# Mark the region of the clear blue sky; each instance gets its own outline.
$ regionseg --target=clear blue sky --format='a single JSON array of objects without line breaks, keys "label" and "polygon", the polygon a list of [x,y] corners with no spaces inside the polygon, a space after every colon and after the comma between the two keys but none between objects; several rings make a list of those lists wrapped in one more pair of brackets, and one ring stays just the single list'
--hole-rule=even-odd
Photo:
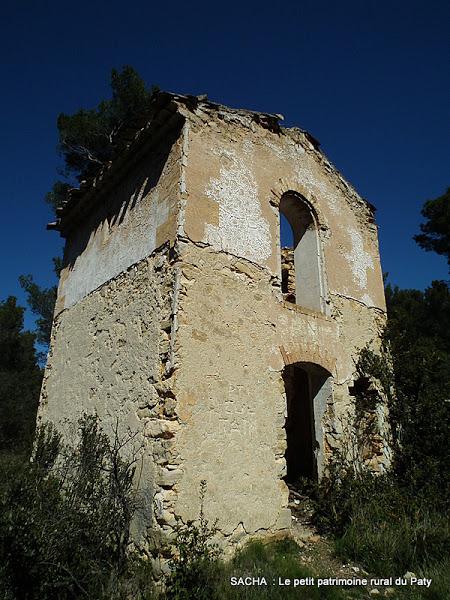
[{"label": "clear blue sky", "polygon": [[390,281],[403,287],[425,288],[431,280],[448,278],[445,259],[420,250],[411,239],[418,230],[422,203],[443,193],[448,184],[449,134],[448,24],[450,17],[450,2],[442,0],[423,1],[409,0],[286,0],[282,2],[227,1],[217,2],[84,1],[72,2],[5,0],[2,4],[3,30],[0,42],[3,63],[1,103],[2,158],[1,162],[2,214],[0,238],[2,262],[0,300],[12,294],[25,301],[17,281],[19,274],[32,273],[39,284],[52,285],[51,257],[59,253],[62,244],[58,234],[44,230],[52,216],[42,200],[56,176],[56,118],[59,112],[70,113],[81,107],[92,107],[109,94],[109,70],[131,63],[149,84],[154,83],[167,90],[193,94],[206,93],[212,99],[231,106],[285,114],[285,124],[301,126],[319,139],[327,155],[364,197],[377,206],[383,270],[390,273]]}]

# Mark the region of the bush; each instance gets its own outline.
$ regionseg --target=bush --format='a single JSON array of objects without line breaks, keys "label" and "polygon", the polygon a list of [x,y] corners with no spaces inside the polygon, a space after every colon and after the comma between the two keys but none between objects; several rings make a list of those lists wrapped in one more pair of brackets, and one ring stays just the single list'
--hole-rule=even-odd
[{"label": "bush", "polygon": [[[248,600],[265,598],[269,600],[286,600],[290,598],[309,600],[339,600],[350,597],[361,597],[362,591],[358,589],[344,590],[333,587],[302,586],[297,588],[278,585],[278,578],[301,579],[317,575],[300,563],[300,549],[294,541],[289,539],[263,544],[259,541],[252,541],[236,552],[232,560],[225,562],[219,558],[220,553],[213,541],[217,527],[208,525],[203,513],[203,500],[206,487],[202,481],[200,518],[197,522],[191,521],[177,528],[175,544],[177,553],[171,562],[172,570],[166,581],[165,600],[237,600],[241,598]],[[231,584],[231,577],[238,578],[265,578],[266,584],[248,586]]]},{"label": "bush", "polygon": [[334,465],[329,474],[313,491],[314,519],[319,529],[334,536],[337,554],[344,560],[355,560],[363,564],[369,571],[384,577],[401,575],[409,570],[417,571],[437,565],[450,551],[450,524],[448,515],[437,510],[427,499],[415,494],[413,489],[401,485],[392,473],[379,476],[366,472],[357,473]]},{"label": "bush", "polygon": [[0,493],[0,591],[5,599],[29,599],[104,598],[125,597],[131,575],[136,569],[136,560],[132,563],[127,554],[131,518],[135,507],[132,486],[135,459],[124,460],[118,451],[128,441],[118,440],[117,433],[112,443],[99,427],[97,418],[84,416],[80,421],[78,446],[70,451],[62,443],[59,434],[50,426],[42,427],[37,434],[33,463],[3,465],[2,486]]},{"label": "bush", "polygon": [[413,489],[415,495],[419,495],[441,512],[447,510],[450,494],[450,478],[448,466],[450,459],[450,447],[448,443],[448,436],[450,413],[450,290],[448,282],[434,280],[430,287],[423,292],[416,290],[401,290],[387,285],[386,296],[388,311],[388,325],[386,333],[392,359],[395,393],[388,404],[394,454],[394,470],[401,483]]},{"label": "bush", "polygon": [[[410,360],[411,371],[406,372],[404,363],[399,376],[398,355],[394,355],[394,381],[389,364],[389,354],[385,346],[379,357],[368,349],[363,350],[357,365],[357,370],[363,381],[375,381],[375,390],[381,390],[389,405],[389,416],[393,439],[394,460],[391,472],[376,476],[367,470],[363,462],[350,459],[344,449],[335,455],[326,475],[318,485],[309,487],[314,503],[314,520],[320,530],[334,535],[337,553],[345,560],[351,559],[359,561],[375,574],[386,577],[403,575],[404,571],[437,568],[450,549],[450,527],[447,507],[448,465],[448,445],[446,441],[448,407],[442,399],[447,381],[440,371],[436,376],[436,369],[441,365],[434,354],[423,345],[410,351],[419,361]],[[356,431],[373,399],[365,393],[362,385],[355,395],[355,422],[349,426],[350,431]],[[396,394],[392,393],[396,382]]]},{"label": "bush", "polygon": [[360,505],[353,515],[351,523],[340,538],[336,539],[336,550],[345,560],[352,559],[362,562],[371,572],[385,576],[398,576],[408,571],[415,571],[425,569],[441,560],[443,556],[447,556],[450,548],[450,532],[448,518],[440,513],[431,511],[425,505],[417,506],[412,510],[406,503],[406,498],[400,503],[394,504],[388,508],[388,503],[391,496],[387,494],[380,498],[374,496],[366,505]]},{"label": "bush", "polygon": [[424,570],[417,570],[418,577],[424,577],[431,578],[432,582],[430,588],[412,587],[405,590],[402,596],[405,600],[447,600],[450,596],[450,561],[448,557],[428,567]]},{"label": "bush", "polygon": [[218,566],[219,549],[213,542],[213,538],[217,530],[215,525],[210,527],[203,513],[204,499],[206,491],[206,482],[202,480],[200,491],[200,514],[198,522],[191,520],[185,524],[179,525],[175,528],[175,539],[176,553],[170,562],[171,572],[166,581],[166,600],[189,600],[193,598],[197,600],[212,600],[216,597],[214,587]]}]

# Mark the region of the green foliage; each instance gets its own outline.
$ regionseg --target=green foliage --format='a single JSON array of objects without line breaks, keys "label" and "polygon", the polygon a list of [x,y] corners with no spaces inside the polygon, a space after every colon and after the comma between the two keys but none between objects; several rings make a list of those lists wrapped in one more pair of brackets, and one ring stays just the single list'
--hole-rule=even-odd
[{"label": "green foliage", "polygon": [[58,149],[64,161],[63,175],[69,180],[65,181],[57,180],[51,190],[46,196],[46,200],[54,210],[63,204],[73,183],[94,176],[102,166],[112,160],[115,150],[115,137],[121,128],[133,126],[136,118],[149,110],[152,98],[157,89],[154,85],[148,90],[140,75],[130,66],[126,66],[120,71],[112,69],[110,82],[112,91],[112,99],[101,101],[97,107],[92,109],[81,109],[72,115],[60,114],[57,120],[59,139]]},{"label": "green foliage", "polygon": [[53,286],[49,288],[42,288],[34,282],[32,275],[23,275],[19,277],[19,282],[21,286],[27,294],[27,302],[33,314],[38,315],[36,323],[36,338],[38,342],[45,345],[49,345],[53,319],[53,315],[57,292],[57,287]]},{"label": "green foliage", "polygon": [[[367,385],[362,387],[356,391],[355,402],[369,405],[373,407],[380,401],[391,401],[394,395],[394,377],[389,350],[389,346],[384,335],[381,346],[378,352],[375,352],[368,346],[361,349],[356,366],[356,372],[360,380],[367,382]],[[375,389],[372,384],[374,381],[376,385]],[[383,397],[379,396],[381,391]]]},{"label": "green foliage", "polygon": [[67,198],[69,191],[73,186],[67,182],[64,182],[58,179],[53,185],[51,190],[46,194],[45,199],[46,203],[51,207],[53,211],[57,211],[55,210],[62,205]]},{"label": "green foliage", "polygon": [[[300,562],[301,551],[295,542],[289,539],[279,541],[266,544],[256,541],[251,542],[239,551],[229,563],[219,565],[220,569],[216,577],[217,582],[215,586],[216,595],[210,598],[224,600],[235,600],[244,598],[248,600],[285,600],[289,599],[310,600],[339,600],[345,598],[354,598],[363,597],[360,589],[345,590],[334,587],[300,586],[296,588],[278,585],[279,578],[302,579],[319,575]],[[242,586],[230,586],[230,577],[266,577],[267,586],[262,585]],[[319,577],[326,577],[327,573],[322,572]]]},{"label": "green foliage", "polygon": [[72,451],[63,444],[57,432],[49,426],[39,429],[36,439],[33,462],[16,465],[3,465],[0,493],[0,589],[3,598],[17,599],[116,598],[126,598],[138,557],[131,560],[126,555],[129,539],[130,523],[136,505],[132,484],[136,455],[131,451],[129,459],[123,459],[121,451],[132,439],[119,440],[116,432],[112,441],[100,430],[96,416],[85,416],[80,420],[78,445]]},{"label": "green foliage", "polygon": [[0,303],[0,452],[7,452],[26,453],[30,451],[35,427],[36,414],[42,377],[42,373],[37,363],[36,355],[34,347],[35,336],[28,332],[23,331],[23,319],[24,309],[17,306],[15,297],[10,297],[5,301]]},{"label": "green foliage", "polygon": [[422,209],[421,214],[427,220],[420,227],[422,233],[418,235],[414,236],[414,240],[424,249],[428,251],[433,251],[441,255],[445,256],[450,268],[450,189],[449,187],[443,195],[433,200],[426,201]]},{"label": "green foliage", "polygon": [[220,553],[218,548],[212,541],[217,531],[215,525],[209,526],[203,511],[203,507],[206,490],[206,482],[202,480],[200,492],[200,514],[198,522],[191,520],[175,527],[175,539],[176,553],[170,562],[171,572],[166,582],[166,600],[189,600],[194,597],[198,600],[212,600],[216,597],[214,593],[214,581],[213,572]]},{"label": "green foliage", "polygon": [[[57,119],[58,137],[59,135],[58,149],[64,161],[64,168],[60,171],[66,180],[57,180],[45,197],[45,200],[55,212],[67,200],[69,191],[79,182],[96,174],[102,166],[112,160],[115,150],[115,135],[123,128],[133,125],[136,118],[149,110],[153,95],[158,89],[153,85],[149,90],[142,79],[132,67],[126,66],[119,71],[114,68],[111,73],[112,99],[100,101],[96,109],[81,109],[72,115],[60,114]],[[45,346],[49,345],[57,287],[43,288],[36,284],[30,274],[19,278],[20,284],[27,294],[29,307],[39,317],[36,324],[37,341]],[[58,276],[61,269],[61,259],[54,259],[55,271]]]},{"label": "green foliage", "polygon": [[148,89],[139,74],[130,66],[124,66],[120,72],[113,68],[111,75],[112,101],[106,101],[105,105],[109,112],[111,121],[116,128],[128,123],[132,122],[133,119],[144,111],[149,109],[150,104],[153,94],[158,91],[158,87],[153,85]]},{"label": "green foliage", "polygon": [[[440,564],[448,555],[450,548],[450,523],[448,514],[435,508],[429,498],[414,494],[414,489],[403,485],[393,473],[376,476],[366,471],[360,472],[348,468],[344,465],[335,464],[328,475],[313,491],[314,519],[319,529],[334,536],[336,552],[343,561],[354,560],[360,563],[373,574],[384,577],[403,575],[406,571],[423,572],[429,578],[429,570],[433,569],[443,577],[445,567]],[[449,591],[448,582],[441,583]]]},{"label": "green foliage", "polygon": [[366,471],[361,472],[351,468],[346,464],[336,460],[331,463],[327,474],[318,485],[309,483],[309,489],[305,489],[313,500],[314,504],[313,522],[322,533],[334,534],[336,536],[342,536],[352,521],[354,515],[359,506],[364,504],[375,494],[379,492],[380,479],[374,477]]},{"label": "green foliage", "polygon": [[[39,317],[36,321],[36,339],[38,343],[44,346],[47,351],[50,341],[54,311],[57,295],[57,285],[47,288],[43,288],[34,282],[32,275],[23,275],[19,277],[19,282],[21,286],[27,294],[27,302],[33,314]],[[59,277],[62,266],[62,261],[60,257],[55,257],[53,260],[55,274]],[[41,363],[45,362],[45,352],[38,356]]]},{"label": "green foliage", "polygon": [[[376,477],[363,469],[356,469],[343,453],[335,455],[327,475],[312,491],[315,507],[314,517],[319,528],[335,536],[337,553],[344,559],[358,560],[374,573],[383,576],[403,574],[407,569],[425,573],[428,578],[430,570],[435,570],[438,584],[432,588],[439,590],[440,596],[430,589],[425,597],[446,597],[450,592],[448,578],[444,576],[450,544],[450,528],[448,515],[449,483],[448,465],[450,457],[448,445],[450,381],[450,295],[447,283],[435,281],[425,292],[387,287],[388,325],[380,353],[375,354],[367,348],[362,351],[357,366],[360,384],[355,397],[355,405],[368,409],[377,399],[369,382],[374,382],[388,402],[394,458],[391,472]],[[400,597],[422,597],[411,591]]]},{"label": "green foliage", "polygon": [[450,459],[448,440],[450,403],[450,292],[447,282],[436,281],[424,292],[416,290],[401,290],[387,285],[386,294],[389,316],[387,335],[390,345],[394,374],[395,394],[390,403],[390,419],[393,438],[395,473],[403,483],[435,504],[448,502],[450,486],[448,466]]},{"label": "green foliage", "polygon": [[[236,600],[240,599],[253,600],[267,599],[272,600],[298,599],[305,600],[340,600],[344,598],[362,598],[361,589],[343,590],[336,587],[321,587],[313,586],[291,587],[278,585],[279,578],[291,580],[317,576],[315,572],[300,563],[301,550],[295,542],[289,539],[278,541],[264,544],[258,541],[252,541],[238,551],[231,560],[226,562],[218,559],[216,553],[208,558],[203,552],[201,575],[194,578],[188,577],[178,580],[177,589],[169,588],[164,596],[165,600],[174,598],[186,600]],[[237,578],[260,578],[261,585],[231,585],[231,577]],[[266,585],[261,582],[264,576]],[[188,528],[194,527],[191,522]],[[321,578],[327,574],[321,573]]]},{"label": "green foliage", "polygon": [[432,578],[432,585],[428,588],[424,588],[416,586],[412,586],[405,590],[401,597],[407,600],[447,600],[450,596],[450,561],[448,557],[442,557],[442,560],[429,566],[424,569],[418,569],[416,573],[419,577]]},{"label": "green foliage", "polygon": [[[336,600],[351,597],[361,597],[361,591],[356,589],[349,592],[333,587],[304,586],[295,588],[278,585],[278,578],[300,579],[318,575],[300,563],[301,550],[295,542],[289,539],[264,544],[254,540],[236,552],[232,560],[227,562],[220,559],[220,553],[213,540],[217,530],[215,526],[209,526],[203,514],[203,500],[207,484],[202,481],[200,517],[198,521],[191,521],[177,528],[175,540],[176,554],[171,562],[171,572],[166,581],[166,589],[163,596],[164,600],[236,600],[243,597],[248,600],[264,598],[271,600],[291,599],[319,600],[323,599]],[[242,585],[231,585],[231,577],[240,578],[265,578],[266,584],[248,586]]]},{"label": "green foliage", "polygon": [[336,547],[339,555],[346,560],[351,559],[363,562],[366,568],[372,572],[385,576],[397,576],[409,570],[415,571],[440,561],[450,551],[450,523],[448,517],[430,508],[426,502],[419,501],[389,478],[379,478],[376,483],[368,481],[366,487],[359,485],[358,489],[352,486],[353,494],[351,517],[341,536],[337,538]]}]

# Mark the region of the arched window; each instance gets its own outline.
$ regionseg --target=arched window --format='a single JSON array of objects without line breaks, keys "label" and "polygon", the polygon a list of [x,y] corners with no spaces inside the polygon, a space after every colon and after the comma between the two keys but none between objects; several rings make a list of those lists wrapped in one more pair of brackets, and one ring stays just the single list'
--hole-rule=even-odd
[{"label": "arched window", "polygon": [[325,312],[325,296],[322,272],[322,264],[320,246],[316,218],[307,202],[299,195],[289,192],[282,196],[280,203],[281,250],[281,264],[282,290],[285,300],[316,311]]}]

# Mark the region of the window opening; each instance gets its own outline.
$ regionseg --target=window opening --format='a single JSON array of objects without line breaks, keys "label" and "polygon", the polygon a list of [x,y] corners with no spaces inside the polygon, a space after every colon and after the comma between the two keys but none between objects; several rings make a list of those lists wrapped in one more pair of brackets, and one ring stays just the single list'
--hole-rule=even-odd
[{"label": "window opening", "polygon": [[281,276],[282,292],[285,300],[316,311],[324,312],[325,305],[324,290],[322,279],[321,257],[319,239],[315,217],[309,205],[298,194],[288,193],[281,198],[280,205]]}]

